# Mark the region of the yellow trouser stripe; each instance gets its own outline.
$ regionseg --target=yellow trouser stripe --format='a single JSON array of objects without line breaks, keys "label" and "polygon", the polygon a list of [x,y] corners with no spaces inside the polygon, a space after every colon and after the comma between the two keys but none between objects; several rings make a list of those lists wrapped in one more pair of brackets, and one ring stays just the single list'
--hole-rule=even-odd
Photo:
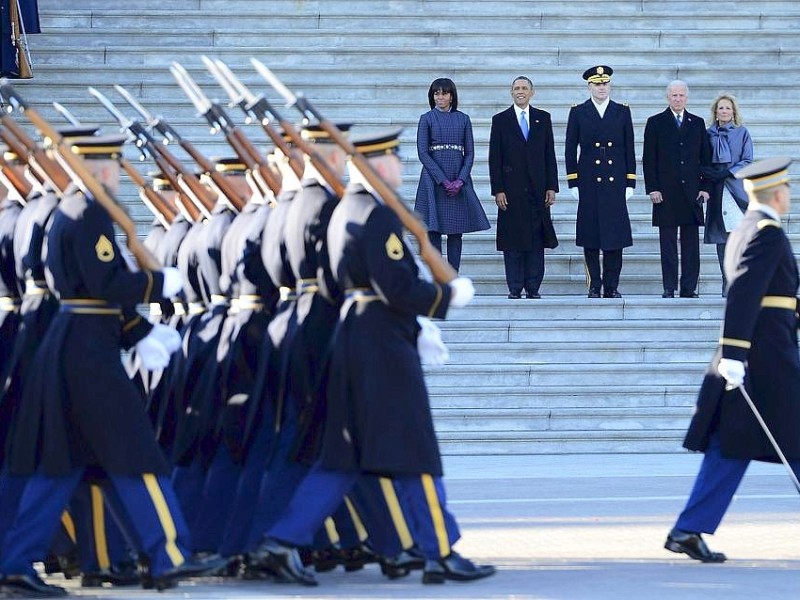
[{"label": "yellow trouser stripe", "polygon": [[797,297],[779,296],[763,296],[761,303],[761,307],[772,308],[779,308],[791,310],[795,310],[797,306]]},{"label": "yellow trouser stripe", "polygon": [[423,488],[430,512],[435,534],[438,541],[440,557],[445,557],[449,555],[451,550],[445,524],[442,510],[433,479],[430,474],[422,474],[421,479]]},{"label": "yellow trouser stripe", "polygon": [[383,495],[391,516],[392,521],[396,530],[403,548],[406,549],[413,547],[413,539],[411,535],[393,484],[391,480],[380,476],[379,480]]},{"label": "yellow trouser stripe", "polygon": [[720,338],[719,343],[721,345],[726,345],[746,349],[750,349],[752,345],[750,341],[728,338]]},{"label": "yellow trouser stripe", "polygon": [[335,523],[331,517],[327,517],[324,522],[324,525],[327,537],[328,537],[331,544],[339,544],[340,538]]},{"label": "yellow trouser stripe", "polygon": [[368,536],[367,530],[362,521],[355,508],[348,497],[345,497],[345,503],[349,513],[353,521],[359,540],[363,542],[367,540]]},{"label": "yellow trouser stripe", "polygon": [[180,566],[185,560],[184,556],[178,548],[176,542],[177,534],[175,525],[172,516],[157,479],[155,475],[151,474],[144,474],[143,479],[148,492],[155,508],[166,539],[165,549],[174,566]]},{"label": "yellow trouser stripe", "polygon": [[109,569],[111,565],[108,551],[105,522],[103,496],[100,487],[92,484],[90,487],[92,511],[92,516],[95,550],[99,568],[105,570]]},{"label": "yellow trouser stripe", "polygon": [[70,514],[66,510],[62,512],[61,518],[61,522],[67,534],[73,543],[76,543],[76,537],[75,526]]}]

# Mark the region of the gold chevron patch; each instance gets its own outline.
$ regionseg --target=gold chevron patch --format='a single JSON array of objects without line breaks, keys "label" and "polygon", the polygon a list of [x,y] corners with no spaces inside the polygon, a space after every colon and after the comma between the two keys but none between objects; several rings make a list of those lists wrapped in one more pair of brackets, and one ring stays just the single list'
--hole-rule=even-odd
[{"label": "gold chevron patch", "polygon": [[395,233],[392,233],[386,241],[385,246],[388,257],[393,260],[401,260],[404,255],[403,245],[401,241]]},{"label": "gold chevron patch", "polygon": [[95,245],[96,252],[98,260],[105,263],[112,261],[114,258],[114,252],[113,245],[109,239],[105,235],[101,235]]}]

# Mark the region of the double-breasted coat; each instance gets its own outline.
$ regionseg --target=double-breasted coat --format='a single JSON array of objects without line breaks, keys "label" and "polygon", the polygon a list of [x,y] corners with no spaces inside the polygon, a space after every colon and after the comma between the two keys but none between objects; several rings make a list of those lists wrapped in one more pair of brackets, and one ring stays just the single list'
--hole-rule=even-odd
[{"label": "double-breasted coat", "polygon": [[632,246],[632,235],[625,194],[627,188],[636,188],[636,167],[633,126],[629,107],[610,100],[602,118],[591,99],[572,107],[568,118],[565,146],[565,161],[569,188],[578,187],[579,193],[576,227],[576,245],[591,249],[614,250]]},{"label": "double-breasted coat", "polygon": [[728,237],[724,267],[729,284],[725,315],[719,347],[710,364],[699,394],[696,410],[683,445],[690,450],[704,450],[713,431],[719,431],[721,453],[728,458],[777,461],[778,457],[739,390],[725,391],[725,380],[716,372],[720,357],[747,362],[745,386],[787,459],[800,459],[800,359],[798,355],[796,297],[800,278],[791,245],[779,222],[761,210],[748,210],[739,225]]},{"label": "double-breasted coat", "polygon": [[504,192],[508,201],[508,208],[498,213],[496,242],[498,251],[531,251],[533,235],[542,235],[545,248],[555,248],[558,244],[549,209],[545,204],[545,194],[547,190],[559,191],[558,177],[551,117],[549,113],[533,107],[529,108],[529,135],[526,141],[521,131],[513,105],[507,109],[493,116],[490,134],[489,153],[490,182],[492,196]]},{"label": "double-breasted coat", "polygon": [[653,205],[652,225],[660,227],[671,227],[703,224],[703,205],[697,199],[700,191],[710,192],[710,184],[702,177],[702,170],[711,164],[711,148],[703,119],[684,110],[682,123],[679,129],[671,109],[667,109],[647,119],[644,136],[643,167],[646,192],[661,191],[664,202]]}]

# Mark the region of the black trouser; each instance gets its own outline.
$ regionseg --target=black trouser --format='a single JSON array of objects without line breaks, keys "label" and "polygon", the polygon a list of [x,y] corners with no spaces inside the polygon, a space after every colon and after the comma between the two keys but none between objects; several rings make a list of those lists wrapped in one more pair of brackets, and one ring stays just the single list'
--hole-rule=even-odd
[{"label": "black trouser", "polygon": [[[462,250],[462,234],[447,234],[447,240],[446,242],[447,252],[446,258],[450,265],[457,271],[459,270]],[[442,234],[438,232],[428,231],[428,237],[433,246],[442,254]]]},{"label": "black trouser", "polygon": [[512,294],[520,294],[524,286],[528,295],[538,293],[543,279],[545,270],[544,257],[544,248],[542,240],[538,237],[534,239],[534,249],[529,251],[517,251],[507,250],[503,251],[506,279],[509,290]]},{"label": "black trouser", "polygon": [[678,286],[678,229],[680,229],[680,245],[681,249],[680,264],[681,268],[679,292],[686,295],[696,292],[700,269],[698,225],[684,225],[679,227],[659,227],[662,276],[663,287],[665,291],[675,291]]},{"label": "black trouser", "polygon": [[594,249],[584,248],[584,253],[585,263],[588,275],[588,286],[590,291],[595,291],[599,293],[602,285],[604,293],[607,294],[617,290],[619,282],[622,265],[622,249],[612,250],[602,250],[603,256],[602,275],[601,277],[600,254],[600,250]]}]

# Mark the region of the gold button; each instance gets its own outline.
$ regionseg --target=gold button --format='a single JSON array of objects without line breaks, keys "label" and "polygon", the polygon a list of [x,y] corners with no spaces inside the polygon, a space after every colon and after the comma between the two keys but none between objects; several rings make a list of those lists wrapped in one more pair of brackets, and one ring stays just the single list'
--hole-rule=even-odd
[{"label": "gold button", "polygon": [[610,158],[608,161],[609,166],[610,165],[614,163],[613,162]]},{"label": "gold button", "polygon": [[601,162],[598,158],[595,162],[595,163],[599,165]]},{"label": "gold button", "polygon": [[597,177],[596,181],[598,182],[602,182],[602,177]]},{"label": "gold button", "polygon": [[612,182],[614,181],[614,177],[612,176],[613,177],[609,177],[609,181]]},{"label": "gold button", "polygon": [[609,141],[607,145],[610,147],[613,145],[611,141]]},{"label": "gold button", "polygon": [[596,142],[595,145],[595,147],[600,147],[600,143],[598,142]]}]

